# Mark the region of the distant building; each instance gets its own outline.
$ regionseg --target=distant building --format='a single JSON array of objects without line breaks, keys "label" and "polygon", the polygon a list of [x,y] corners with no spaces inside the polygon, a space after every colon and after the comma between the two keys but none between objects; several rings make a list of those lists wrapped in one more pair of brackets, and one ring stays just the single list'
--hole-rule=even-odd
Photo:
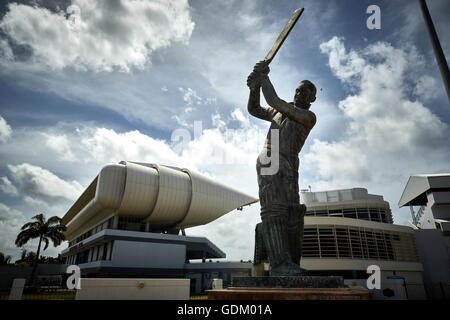
[{"label": "distant building", "polygon": [[[205,237],[185,236],[185,228],[206,224],[235,209],[257,202],[256,198],[252,197],[190,170],[160,165],[123,161],[118,164],[106,165],[63,217],[61,222],[68,227],[65,235],[70,245],[61,253],[67,264],[76,264],[80,266],[83,277],[187,277],[193,279],[191,283],[192,289],[197,292],[208,286],[211,277],[218,275],[226,281],[234,274],[240,275],[251,272],[251,264],[227,262],[215,263],[205,263],[209,259],[225,258],[226,254]],[[190,263],[198,259],[204,263]]]},{"label": "distant building", "polygon": [[415,237],[421,262],[424,267],[424,284],[430,299],[450,299],[450,173],[444,173],[440,174],[421,174],[411,175],[406,185],[398,204],[400,207],[409,206],[411,211],[412,218],[411,225],[415,230]]},{"label": "distant building", "polygon": [[307,208],[304,225],[304,236],[301,266],[309,271],[310,275],[341,275],[350,282],[368,278],[367,267],[371,265],[377,265],[381,268],[382,288],[386,287],[391,279],[404,279],[406,294],[410,299],[421,299],[426,298],[423,284],[422,273],[423,267],[419,259],[414,237],[414,230],[410,227],[393,224],[392,214],[388,202],[384,201],[382,196],[369,194],[365,188],[348,189],[317,192],[300,192],[301,203],[305,204]]}]

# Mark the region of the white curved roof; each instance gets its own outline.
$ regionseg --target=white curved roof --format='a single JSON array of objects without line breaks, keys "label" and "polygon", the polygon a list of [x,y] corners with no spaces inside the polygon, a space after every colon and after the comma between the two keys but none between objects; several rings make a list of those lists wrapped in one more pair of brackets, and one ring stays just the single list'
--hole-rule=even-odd
[{"label": "white curved roof", "polygon": [[151,229],[167,227],[186,228],[206,224],[237,208],[257,202],[257,198],[245,194],[193,171],[167,166],[123,161],[118,164],[109,164],[103,167],[98,175],[68,211],[62,219],[62,223],[67,226],[66,236],[74,235],[79,230],[91,227],[113,213],[117,213],[122,216],[129,216],[139,218],[150,223]]}]

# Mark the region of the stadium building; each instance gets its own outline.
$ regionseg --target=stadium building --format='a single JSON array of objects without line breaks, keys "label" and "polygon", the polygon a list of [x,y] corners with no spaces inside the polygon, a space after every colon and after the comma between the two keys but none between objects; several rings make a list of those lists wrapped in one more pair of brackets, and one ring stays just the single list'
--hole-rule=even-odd
[{"label": "stadium building", "polygon": [[[82,277],[185,277],[192,278],[191,285],[195,293],[207,288],[211,277],[221,277],[227,285],[233,275],[245,275],[251,273],[251,265],[247,263],[231,262],[207,263],[210,259],[225,258],[226,254],[205,237],[186,236],[185,229],[206,224],[233,210],[255,203],[257,199],[190,170],[161,165],[123,161],[118,164],[109,164],[105,166],[62,218],[62,222],[67,228],[65,235],[70,245],[61,253],[67,264],[76,264],[81,267]],[[199,260],[204,263],[191,263],[191,260]]]},{"label": "stadium building", "polygon": [[420,259],[424,267],[423,279],[429,299],[450,299],[450,173],[441,173],[439,174],[418,174],[410,176],[398,204],[400,207],[409,206],[412,216],[411,226],[414,230],[414,234],[419,254]]},{"label": "stadium building", "polygon": [[348,189],[317,192],[301,192],[301,203],[306,204],[307,210],[305,218],[303,247],[301,266],[309,271],[309,275],[342,275],[347,283],[356,282],[365,286],[365,281],[360,280],[368,278],[367,267],[371,265],[379,265],[381,272],[381,284],[385,289],[392,280],[399,280],[405,286],[405,295],[410,299],[426,299],[422,276],[423,267],[419,259],[414,236],[414,230],[410,227],[393,224],[392,214],[388,202],[384,201],[382,196],[369,194],[365,188]]}]

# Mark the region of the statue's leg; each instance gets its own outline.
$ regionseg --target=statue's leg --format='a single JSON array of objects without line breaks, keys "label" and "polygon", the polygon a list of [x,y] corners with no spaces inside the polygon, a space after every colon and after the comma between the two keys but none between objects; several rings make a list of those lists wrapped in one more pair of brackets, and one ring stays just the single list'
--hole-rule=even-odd
[{"label": "statue's leg", "polygon": [[262,224],[263,223],[258,223],[255,228],[255,245],[254,256],[254,260],[253,264],[257,265],[263,263],[268,259],[264,241],[263,239]]},{"label": "statue's leg", "polygon": [[305,205],[291,205],[289,209],[288,226],[288,233],[290,254],[292,260],[295,264],[300,265],[300,262],[302,250],[303,235],[304,227],[304,217],[306,209]]},{"label": "statue's leg", "polygon": [[288,189],[286,178],[286,169],[282,165],[276,175],[260,175],[260,164],[258,160],[257,165],[260,205],[261,203],[262,236],[271,268],[270,274],[273,276],[284,276],[301,275],[303,273],[299,266],[293,263],[290,255],[288,231],[288,220],[289,212]]},{"label": "statue's leg", "polygon": [[274,210],[273,211],[269,209],[262,215],[262,233],[264,241],[272,271],[285,264],[291,260],[289,253],[289,246],[287,234],[287,215]]}]

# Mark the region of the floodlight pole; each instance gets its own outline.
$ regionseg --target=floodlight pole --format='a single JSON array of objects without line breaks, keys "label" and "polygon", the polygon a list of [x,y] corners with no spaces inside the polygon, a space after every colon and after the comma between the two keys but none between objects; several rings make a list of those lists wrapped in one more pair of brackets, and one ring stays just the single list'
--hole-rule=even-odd
[{"label": "floodlight pole", "polygon": [[450,102],[450,74],[448,65],[441,46],[429,12],[426,4],[425,0],[419,0],[419,2],[421,9],[425,22],[430,39],[434,52],[437,63],[442,77],[447,94],[449,100]]}]

